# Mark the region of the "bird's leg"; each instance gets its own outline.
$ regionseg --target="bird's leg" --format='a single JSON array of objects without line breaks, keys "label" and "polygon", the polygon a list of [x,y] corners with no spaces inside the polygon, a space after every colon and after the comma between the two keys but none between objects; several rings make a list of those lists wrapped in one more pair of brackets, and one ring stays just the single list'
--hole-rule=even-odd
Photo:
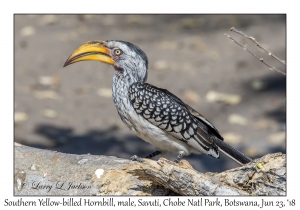
[{"label": "bird's leg", "polygon": [[162,153],[161,152],[160,150],[156,150],[156,151],[152,153],[145,157],[146,158],[150,159]]},{"label": "bird's leg", "polygon": [[[146,158],[150,159],[162,153],[161,152],[160,150],[156,150],[156,151],[152,153],[145,157]],[[135,155],[131,157],[130,160],[134,161],[143,162],[142,158],[137,156],[138,155]]]},{"label": "bird's leg", "polygon": [[177,157],[174,161],[174,162],[179,163],[180,159],[181,160],[185,153],[183,152],[185,151],[179,151],[179,153]]}]

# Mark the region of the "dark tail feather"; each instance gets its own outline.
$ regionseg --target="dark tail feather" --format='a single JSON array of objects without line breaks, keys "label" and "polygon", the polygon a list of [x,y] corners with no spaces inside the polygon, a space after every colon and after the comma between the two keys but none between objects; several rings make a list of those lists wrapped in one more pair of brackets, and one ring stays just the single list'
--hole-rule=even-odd
[{"label": "dark tail feather", "polygon": [[252,161],[252,159],[248,157],[244,154],[233,147],[225,142],[219,139],[215,138],[214,137],[215,141],[214,141],[218,147],[220,152],[221,152],[225,155],[241,165],[246,164]]}]

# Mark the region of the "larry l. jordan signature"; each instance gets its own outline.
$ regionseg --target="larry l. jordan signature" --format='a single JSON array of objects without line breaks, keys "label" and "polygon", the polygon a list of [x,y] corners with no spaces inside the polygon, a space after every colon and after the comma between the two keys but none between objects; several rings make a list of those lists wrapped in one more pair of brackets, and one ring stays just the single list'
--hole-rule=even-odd
[{"label": "larry l. jordan signature", "polygon": [[39,190],[45,190],[48,192],[49,192],[53,189],[62,190],[70,190],[77,189],[82,190],[91,189],[91,186],[89,185],[84,185],[83,183],[65,182],[58,181],[56,184],[46,183],[48,184],[43,183],[40,181],[35,181],[31,183],[23,182],[23,187],[25,188],[29,188]]}]

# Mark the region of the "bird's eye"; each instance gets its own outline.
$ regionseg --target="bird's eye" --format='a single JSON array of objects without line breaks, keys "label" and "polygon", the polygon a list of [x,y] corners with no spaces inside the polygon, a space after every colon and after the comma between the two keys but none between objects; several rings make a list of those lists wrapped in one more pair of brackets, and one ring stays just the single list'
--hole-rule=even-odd
[{"label": "bird's eye", "polygon": [[121,55],[123,53],[122,50],[118,49],[115,49],[114,52],[115,55]]}]

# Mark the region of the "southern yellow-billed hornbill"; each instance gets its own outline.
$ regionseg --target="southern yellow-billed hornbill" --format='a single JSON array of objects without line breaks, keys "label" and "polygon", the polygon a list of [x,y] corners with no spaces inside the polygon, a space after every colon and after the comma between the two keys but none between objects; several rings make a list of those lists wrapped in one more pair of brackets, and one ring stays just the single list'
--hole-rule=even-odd
[{"label": "southern yellow-billed hornbill", "polygon": [[[151,158],[165,151],[171,151],[179,153],[175,162],[179,162],[182,157],[191,153],[202,153],[219,159],[219,152],[223,153],[240,164],[249,163],[251,159],[239,151],[223,141],[223,138],[215,127],[199,113],[176,96],[165,89],[158,88],[145,82],[147,78],[148,60],[146,54],[138,47],[128,42],[110,40],[112,41],[90,41],[78,48],[65,62],[64,67],[73,63],[86,60],[95,60],[113,65],[114,69],[112,88],[113,99],[118,112],[122,120],[136,135],[157,148],[157,150],[145,158]],[[143,160],[135,155],[130,159],[141,161]]]}]

